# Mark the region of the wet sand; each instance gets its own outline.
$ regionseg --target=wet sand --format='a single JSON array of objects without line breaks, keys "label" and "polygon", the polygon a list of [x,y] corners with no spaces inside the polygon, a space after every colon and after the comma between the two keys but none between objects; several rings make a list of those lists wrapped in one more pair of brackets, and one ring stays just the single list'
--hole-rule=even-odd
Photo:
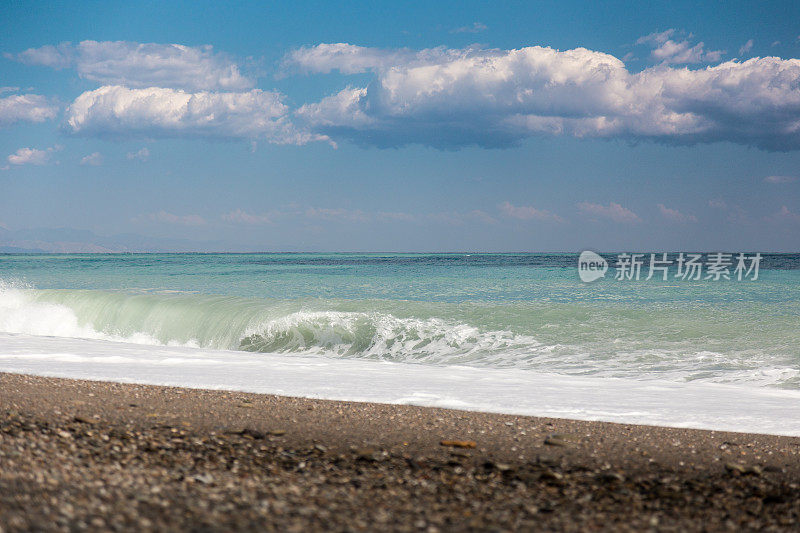
[{"label": "wet sand", "polygon": [[82,381],[0,374],[0,531],[53,530],[251,530],[432,531],[544,529],[567,530],[739,530],[743,528],[798,530],[800,521],[800,438],[500,415],[431,408],[305,399],[242,393]]}]

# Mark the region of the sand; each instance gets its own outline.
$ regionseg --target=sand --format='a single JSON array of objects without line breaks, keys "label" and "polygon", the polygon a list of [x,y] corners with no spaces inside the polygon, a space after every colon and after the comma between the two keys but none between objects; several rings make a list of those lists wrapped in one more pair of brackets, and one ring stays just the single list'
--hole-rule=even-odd
[{"label": "sand", "polygon": [[738,530],[744,528],[797,530],[800,525],[800,438],[502,415],[429,408],[293,398],[222,391],[197,390],[0,374],[0,529],[4,532],[33,530],[242,530],[433,531],[546,529],[569,530]]}]

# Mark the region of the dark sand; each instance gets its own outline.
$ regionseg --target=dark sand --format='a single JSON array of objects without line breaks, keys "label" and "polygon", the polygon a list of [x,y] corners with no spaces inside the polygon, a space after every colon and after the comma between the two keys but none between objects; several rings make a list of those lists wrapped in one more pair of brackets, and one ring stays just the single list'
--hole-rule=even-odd
[{"label": "dark sand", "polygon": [[[489,414],[429,408],[302,399],[240,393],[79,381],[0,374],[0,531],[45,530],[143,530],[418,531],[542,529],[555,530],[796,530],[800,527],[800,438],[769,436]],[[476,442],[475,449],[440,445],[443,440]]]}]

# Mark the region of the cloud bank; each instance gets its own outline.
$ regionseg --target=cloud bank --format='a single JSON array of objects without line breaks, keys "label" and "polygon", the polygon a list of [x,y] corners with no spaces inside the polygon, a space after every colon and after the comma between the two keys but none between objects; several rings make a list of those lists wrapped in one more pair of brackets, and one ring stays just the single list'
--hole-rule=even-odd
[{"label": "cloud bank", "polygon": [[479,49],[382,50],[339,43],[300,49],[287,55],[284,63],[306,73],[325,73],[337,70],[343,73],[374,72],[374,78],[366,87],[349,87],[318,102],[301,106],[295,114],[310,131],[367,145],[392,147],[415,143],[446,149],[475,145],[490,147],[511,146],[531,136],[571,136],[581,138],[615,138],[687,144],[727,141],[772,150],[800,149],[800,60],[769,57],[730,61],[700,69],[677,68],[663,64],[634,73],[628,70],[623,62],[611,55],[582,48],[563,51],[537,46],[511,50]]},{"label": "cloud bank", "polygon": [[[509,147],[535,136],[616,139],[637,142],[645,140],[683,145],[724,141],[776,151],[800,149],[800,60],[765,57],[728,61],[700,68],[684,66],[718,62],[724,52],[689,42],[692,37],[672,29],[640,38],[639,44],[650,46],[656,65],[634,73],[614,55],[582,48],[564,50],[535,46],[507,50],[482,48],[380,49],[344,43],[325,43],[289,51],[282,63],[283,73],[324,74],[336,71],[346,75],[367,73],[372,79],[366,84],[350,86],[319,101],[289,109],[282,94],[253,88],[255,80],[242,74],[237,63],[209,46],[193,47],[171,44],[84,41],[30,49],[10,57],[25,63],[60,68],[74,68],[80,76],[103,85],[78,96],[66,109],[65,130],[76,135],[125,138],[190,137],[257,140],[287,144],[301,144],[316,140],[350,141],[360,145],[390,147],[418,144],[447,150],[470,146]],[[55,117],[57,110],[40,95],[13,95],[0,99],[0,127],[22,120],[41,121]]]}]

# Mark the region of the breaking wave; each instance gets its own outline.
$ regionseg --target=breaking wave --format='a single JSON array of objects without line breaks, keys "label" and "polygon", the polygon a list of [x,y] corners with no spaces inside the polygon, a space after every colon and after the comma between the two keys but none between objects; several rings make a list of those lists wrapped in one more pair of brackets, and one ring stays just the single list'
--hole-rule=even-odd
[{"label": "breaking wave", "polygon": [[244,299],[235,297],[176,294],[136,294],[83,290],[39,290],[7,283],[0,284],[0,332],[32,335],[98,339],[147,344],[197,347],[271,353],[297,353],[332,356],[443,363],[487,362],[537,350],[542,346],[532,337],[505,331],[488,331],[469,325],[439,318],[401,318],[388,313],[373,311],[312,310],[311,303]]},{"label": "breaking wave", "polygon": [[407,301],[298,299],[279,300],[151,291],[137,293],[90,290],[44,290],[0,280],[0,333],[73,338],[98,339],[141,344],[378,360],[444,365],[458,364],[479,367],[534,369],[564,374],[684,381],[694,380],[800,389],[800,339],[794,313],[775,315],[754,304],[746,308],[694,307],[691,313],[666,306],[641,310],[625,305],[582,306],[546,302],[507,304],[441,304]]}]

